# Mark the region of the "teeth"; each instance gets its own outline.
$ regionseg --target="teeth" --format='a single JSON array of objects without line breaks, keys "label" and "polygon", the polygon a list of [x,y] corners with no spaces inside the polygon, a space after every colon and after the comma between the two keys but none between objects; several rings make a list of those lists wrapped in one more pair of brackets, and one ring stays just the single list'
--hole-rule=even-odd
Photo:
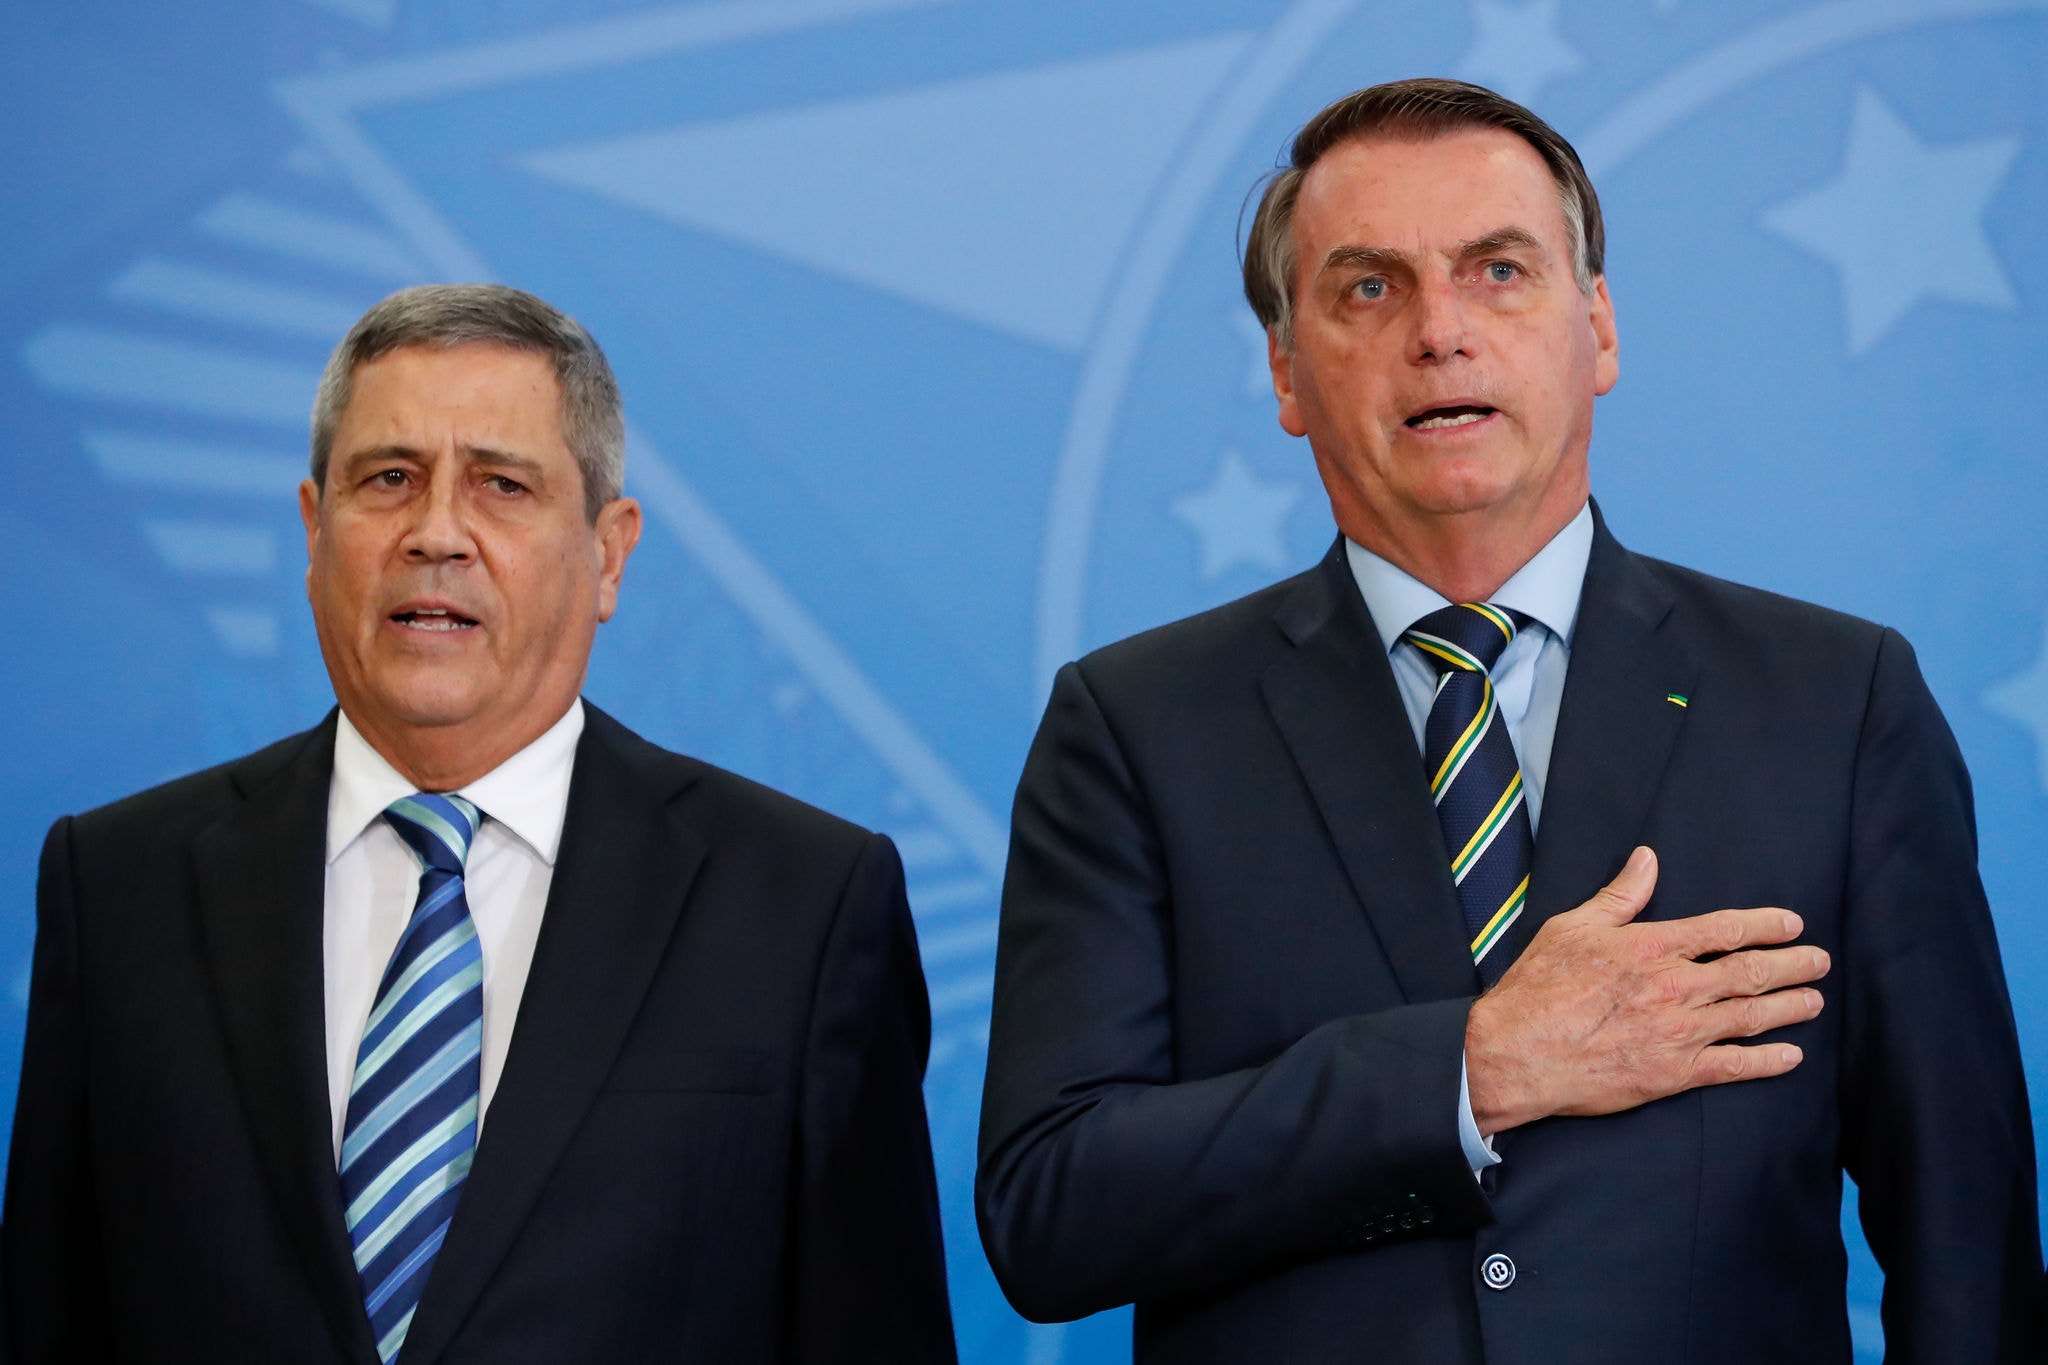
[{"label": "teeth", "polygon": [[425,631],[444,632],[468,629],[476,623],[455,616],[446,609],[422,609],[403,613],[396,618],[400,623],[412,629]]},{"label": "teeth", "polygon": [[1458,415],[1426,418],[1413,424],[1415,430],[1435,430],[1463,426],[1482,420],[1491,413],[1466,412]]}]

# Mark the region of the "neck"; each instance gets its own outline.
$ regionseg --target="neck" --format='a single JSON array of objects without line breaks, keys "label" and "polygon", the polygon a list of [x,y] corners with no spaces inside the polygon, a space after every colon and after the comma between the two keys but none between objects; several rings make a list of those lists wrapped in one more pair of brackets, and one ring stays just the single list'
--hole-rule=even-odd
[{"label": "neck", "polygon": [[1339,526],[1351,540],[1403,570],[1453,603],[1487,601],[1577,516],[1589,496],[1583,481],[1529,508],[1495,506],[1448,514],[1432,513],[1401,515],[1411,509],[1353,507],[1340,510]]},{"label": "neck", "polygon": [[350,714],[348,718],[366,742],[402,776],[421,791],[441,793],[459,790],[489,774],[544,734],[565,715],[575,700],[573,694],[567,703],[551,715],[508,725],[502,720],[438,726],[419,726]]}]

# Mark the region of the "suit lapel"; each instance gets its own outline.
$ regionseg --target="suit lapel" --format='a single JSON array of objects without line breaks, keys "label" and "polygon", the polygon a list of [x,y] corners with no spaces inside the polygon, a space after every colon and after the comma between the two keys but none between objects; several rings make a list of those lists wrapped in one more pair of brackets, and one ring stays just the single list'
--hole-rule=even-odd
[{"label": "suit lapel", "polygon": [[1414,736],[1378,634],[1348,569],[1341,537],[1318,570],[1304,576],[1275,617],[1296,648],[1262,675],[1262,692],[1409,1002],[1418,1003],[1476,993],[1477,979],[1462,932],[1463,920]]},{"label": "suit lapel", "polygon": [[243,806],[198,836],[194,850],[201,934],[228,1051],[262,1167],[315,1297],[349,1358],[370,1365],[377,1359],[352,1259],[333,1156],[325,1045],[323,945],[325,823],[336,725],[332,714],[277,771],[236,773]]},{"label": "suit lapel", "polygon": [[1548,917],[1581,903],[1618,872],[1640,835],[1687,710],[1673,696],[1692,700],[1698,660],[1682,639],[1672,597],[1636,556],[1618,545],[1595,507],[1595,532],[1552,753],[1532,873],[1528,907],[1507,947],[1516,954]]},{"label": "suit lapel", "polygon": [[621,750],[641,743],[603,713],[586,704],[587,722],[575,759],[561,849],[506,1062],[454,1220],[407,1337],[404,1356],[411,1365],[424,1365],[444,1352],[524,1224],[558,1159],[583,1121],[642,1003],[706,851],[703,840],[671,815],[667,802],[688,780],[656,777],[631,765]]}]

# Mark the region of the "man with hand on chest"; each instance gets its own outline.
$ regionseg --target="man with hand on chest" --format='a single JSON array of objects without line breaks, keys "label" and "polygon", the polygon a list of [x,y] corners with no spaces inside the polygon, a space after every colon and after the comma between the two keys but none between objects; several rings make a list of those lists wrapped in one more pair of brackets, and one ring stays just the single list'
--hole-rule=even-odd
[{"label": "man with hand on chest", "polygon": [[1027,1317],[1058,1320],[1134,1302],[1137,1361],[1760,1364],[1848,1359],[1841,1176],[1856,1179],[1864,1228],[1886,1275],[1884,1325],[1891,1359],[1968,1365],[2033,1359],[2040,1278],[2032,1133],[2013,1020],[1981,884],[1967,773],[1906,643],[1894,631],[1632,554],[1615,541],[1589,496],[1593,408],[1619,377],[1598,202],[1575,151],[1530,111],[1478,86],[1418,79],[1358,91],[1311,119],[1261,201],[1244,253],[1245,292],[1266,329],[1281,426],[1308,440],[1341,533],[1320,566],[1268,590],[1093,653],[1060,671],[1016,796],[976,1186],[983,1240],[1001,1284]]},{"label": "man with hand on chest", "polygon": [[15,1362],[333,1362],[952,1361],[954,1357],[921,1082],[930,1022],[900,865],[891,842],[713,767],[655,748],[580,698],[595,631],[613,612],[641,513],[622,493],[624,432],[618,391],[602,352],[582,327],[536,297],[495,285],[402,290],[365,314],[329,361],[314,408],[312,476],[301,488],[314,622],[339,705],[322,725],[242,759],[56,824],[43,853],[27,1038],[6,1197],[7,1326]]}]

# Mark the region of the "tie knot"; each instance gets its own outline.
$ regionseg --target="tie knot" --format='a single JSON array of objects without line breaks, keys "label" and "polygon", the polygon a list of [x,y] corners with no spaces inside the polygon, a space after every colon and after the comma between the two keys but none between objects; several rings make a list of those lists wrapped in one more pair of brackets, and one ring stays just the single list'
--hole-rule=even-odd
[{"label": "tie knot", "polygon": [[1441,674],[1454,669],[1488,674],[1509,642],[1530,619],[1522,613],[1484,603],[1459,603],[1440,609],[1418,620],[1402,637],[1420,649]]},{"label": "tie knot", "polygon": [[459,796],[418,792],[393,803],[384,811],[386,819],[429,869],[461,876],[482,814],[475,805]]}]

